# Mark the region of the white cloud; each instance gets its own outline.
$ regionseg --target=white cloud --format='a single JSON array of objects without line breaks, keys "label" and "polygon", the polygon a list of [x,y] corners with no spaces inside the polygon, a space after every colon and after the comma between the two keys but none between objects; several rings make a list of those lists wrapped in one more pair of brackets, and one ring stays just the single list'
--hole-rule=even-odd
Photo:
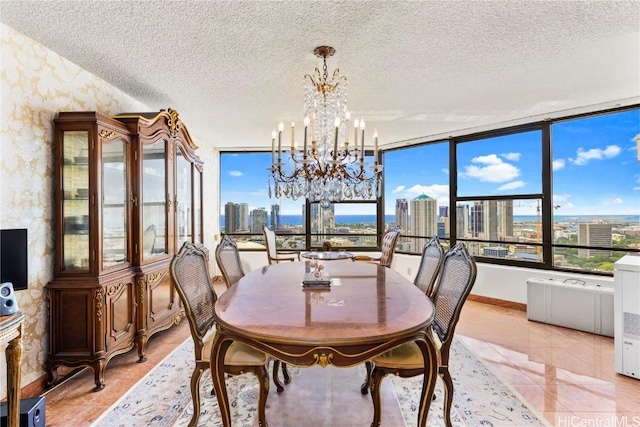
[{"label": "white cloud", "polygon": [[504,162],[499,158],[499,157],[494,154],[490,154],[490,155],[483,156],[479,156],[472,159],[473,164],[474,163],[478,163],[491,165],[492,164],[500,164]]},{"label": "white cloud", "polygon": [[449,174],[449,169],[447,168],[443,168],[441,171],[446,175],[448,176]]},{"label": "white cloud", "polygon": [[523,181],[519,180],[517,181],[513,181],[503,185],[498,188],[499,191],[506,190],[510,190],[520,188],[524,186],[525,184]]},{"label": "white cloud", "polygon": [[574,207],[574,204],[569,202],[570,203],[566,203],[565,205],[562,206],[565,208],[570,209]]},{"label": "white cloud", "polygon": [[554,194],[553,199],[554,204],[558,203],[559,202],[563,202],[567,201],[571,197],[570,195],[562,194]]},{"label": "white cloud", "polygon": [[501,154],[501,156],[506,159],[512,161],[519,161],[521,156],[521,153],[505,153]]},{"label": "white cloud", "polygon": [[229,174],[230,176],[237,177],[243,176],[243,173],[240,171],[230,171]]},{"label": "white cloud", "polygon": [[494,154],[486,156],[480,156],[472,159],[472,163],[479,163],[484,166],[469,165],[464,167],[464,172],[460,175],[463,177],[477,179],[484,182],[492,182],[497,183],[510,181],[519,176],[521,171],[516,167],[508,163],[503,162],[499,157]]},{"label": "white cloud", "polygon": [[614,145],[609,145],[604,150],[596,148],[585,151],[581,148],[578,149],[577,154],[577,158],[572,161],[576,164],[581,166],[586,165],[591,160],[600,160],[604,158],[612,158],[616,156],[621,152],[621,147]]},{"label": "white cloud", "polygon": [[640,193],[640,186],[638,187],[633,187],[633,191],[639,191]]},{"label": "white cloud", "polygon": [[[420,195],[424,194],[432,198],[440,200],[443,199],[448,199],[449,195],[449,185],[436,184],[427,186],[417,184],[413,186],[404,190],[404,194],[408,199],[412,199]],[[404,188],[404,186],[400,186]]]},{"label": "white cloud", "polygon": [[620,198],[616,198],[614,199],[609,201],[608,204],[622,204],[623,202],[624,201]]},{"label": "white cloud", "polygon": [[405,188],[405,186],[401,185],[397,187],[391,192],[394,194],[402,192]]},{"label": "white cloud", "polygon": [[552,166],[554,171],[562,169],[565,167],[565,160],[563,159],[555,159],[557,160],[553,160]]}]

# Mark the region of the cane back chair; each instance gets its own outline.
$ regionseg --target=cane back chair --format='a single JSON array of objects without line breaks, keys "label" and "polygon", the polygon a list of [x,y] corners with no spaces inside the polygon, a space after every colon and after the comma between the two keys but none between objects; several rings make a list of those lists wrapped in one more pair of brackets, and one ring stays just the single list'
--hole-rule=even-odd
[{"label": "cane back chair", "polygon": [[353,261],[366,261],[378,264],[390,268],[395,251],[396,242],[400,234],[401,230],[400,228],[391,228],[385,232],[382,238],[381,249],[381,253],[379,257],[374,257],[363,255],[359,255],[352,258]]},{"label": "cane back chair", "polygon": [[[193,341],[196,365],[192,374],[190,386],[194,408],[193,416],[189,423],[190,427],[197,425],[200,413],[200,379],[204,371],[210,368],[210,354],[216,331],[213,316],[216,295],[212,286],[205,252],[190,242],[185,242],[180,250],[173,258],[170,265],[170,273],[185,309],[185,313],[189,323]],[[265,409],[269,386],[268,372],[266,367],[267,359],[265,354],[245,344],[238,342],[233,342],[225,354],[225,373],[233,375],[237,375],[247,372],[252,372],[258,378],[259,386],[258,417],[261,424],[266,426]]]},{"label": "cane back chair", "polygon": [[424,246],[420,264],[418,271],[414,280],[414,284],[419,288],[431,299],[435,290],[435,285],[437,282],[437,275],[440,269],[444,259],[444,250],[437,236],[433,236]]},{"label": "cane back chair", "polygon": [[[435,309],[435,314],[432,330],[432,339],[437,350],[438,368],[438,375],[443,379],[445,394],[445,401],[443,407],[446,426],[451,427],[451,408],[453,400],[453,384],[449,370],[449,355],[455,329],[463,306],[473,286],[476,276],[476,266],[474,261],[469,255],[464,245],[459,243],[446,252],[433,298]],[[405,378],[419,375],[424,372],[423,357],[419,348],[414,342],[404,344],[373,359],[374,367],[371,378],[371,392],[374,408],[374,419],[372,425],[379,425],[381,417],[380,392],[380,383],[387,374],[394,374]]]},{"label": "cane back chair", "polygon": [[220,244],[216,247],[215,256],[217,264],[223,275],[227,288],[234,284],[245,275],[244,271],[242,267],[237,246],[235,242],[225,234],[222,238]]},{"label": "cane back chair", "polygon": [[[237,245],[230,237],[224,235],[216,249],[215,255],[217,264],[223,275],[227,288],[238,282],[245,274],[242,267]],[[279,392],[283,391],[284,387],[277,374],[280,362],[275,360],[273,370],[273,380]],[[286,385],[291,381],[286,365],[282,364],[282,370]]]},{"label": "cane back chair", "polygon": [[[414,284],[425,293],[428,297],[432,297],[432,291],[435,285],[438,274],[444,259],[444,250],[438,238],[434,236],[424,246],[418,271],[414,280]],[[370,386],[371,374],[373,367],[372,362],[366,362],[366,377],[361,387],[361,393],[366,395]]]}]

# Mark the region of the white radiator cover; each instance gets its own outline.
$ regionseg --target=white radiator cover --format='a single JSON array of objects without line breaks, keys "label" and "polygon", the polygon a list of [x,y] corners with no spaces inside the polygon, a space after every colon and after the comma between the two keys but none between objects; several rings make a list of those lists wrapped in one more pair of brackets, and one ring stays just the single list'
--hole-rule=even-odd
[{"label": "white radiator cover", "polygon": [[626,375],[633,378],[640,379],[640,256],[625,255],[614,264],[615,308],[615,335],[614,339],[616,372]]},{"label": "white radiator cover", "polygon": [[563,280],[548,278],[532,277],[527,280],[527,315],[529,320],[565,327],[611,337],[614,337],[614,289],[596,284],[589,284],[582,281],[569,279]]}]

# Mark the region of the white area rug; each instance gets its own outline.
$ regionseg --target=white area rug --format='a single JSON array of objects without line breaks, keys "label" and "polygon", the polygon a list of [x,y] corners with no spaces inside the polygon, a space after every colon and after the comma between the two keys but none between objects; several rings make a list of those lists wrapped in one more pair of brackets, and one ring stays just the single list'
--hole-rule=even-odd
[{"label": "white area rug", "polygon": [[[193,345],[190,337],[151,371],[94,423],[94,427],[143,426],[186,427],[193,413],[190,391],[190,379],[193,369]],[[528,407],[526,402],[503,382],[477,357],[458,340],[452,345],[450,370],[454,381],[454,405],[452,416],[454,426],[549,426],[547,422]],[[325,426],[369,425],[370,421],[363,423],[362,418],[370,420],[368,413],[349,414],[349,410],[365,412],[370,410],[370,398],[360,395],[360,380],[363,376],[364,368],[334,369],[332,375],[348,374],[353,376],[353,387],[332,391],[331,411],[342,412],[340,421],[335,421],[337,415],[313,414],[321,418]],[[256,424],[258,385],[254,375],[247,374],[226,379],[234,426],[252,427]],[[422,377],[403,379],[393,376],[385,378],[384,383],[390,380],[406,427],[415,426],[422,381]],[[207,371],[201,379],[201,402],[199,426],[221,426],[216,397],[209,395],[212,388],[210,375]],[[280,397],[271,393],[267,405],[267,419],[272,427],[309,425],[278,408],[278,412],[269,410],[269,402]],[[443,426],[442,403],[442,383],[439,379],[436,388],[436,398],[431,405],[427,422],[429,426]],[[290,369],[294,377],[303,376],[307,369]],[[345,401],[349,399],[349,409],[342,409],[340,395]],[[386,411],[397,408],[383,407],[383,417]],[[359,419],[358,424],[348,424],[355,418]],[[313,406],[314,402],[300,402]],[[324,400],[327,396],[318,396]],[[389,398],[384,404],[389,405]]]}]

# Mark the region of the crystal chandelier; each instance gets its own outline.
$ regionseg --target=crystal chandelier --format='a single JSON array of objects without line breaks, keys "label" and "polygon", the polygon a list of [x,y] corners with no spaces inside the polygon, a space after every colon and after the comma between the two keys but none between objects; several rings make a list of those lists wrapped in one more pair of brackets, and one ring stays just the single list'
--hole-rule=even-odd
[{"label": "crystal chandelier", "polygon": [[[301,152],[295,138],[295,122],[291,123],[291,141],[290,149],[283,148],[282,134],[284,130],[284,123],[279,123],[278,132],[272,132],[272,165],[269,169],[269,197],[297,199],[303,197],[312,202],[319,202],[326,207],[331,203],[354,199],[370,199],[374,194],[380,198],[381,192],[382,166],[377,162],[378,138],[377,132],[373,134],[374,150],[374,164],[367,168],[365,162],[365,120],[356,118],[352,125],[350,114],[347,107],[347,78],[340,75],[339,69],[335,69],[332,75],[328,74],[326,59],[335,53],[335,49],[329,46],[318,46],[313,53],[324,60],[322,72],[316,67],[314,75],[304,75],[304,136]],[[349,141],[349,134],[353,134],[353,141]]]}]

